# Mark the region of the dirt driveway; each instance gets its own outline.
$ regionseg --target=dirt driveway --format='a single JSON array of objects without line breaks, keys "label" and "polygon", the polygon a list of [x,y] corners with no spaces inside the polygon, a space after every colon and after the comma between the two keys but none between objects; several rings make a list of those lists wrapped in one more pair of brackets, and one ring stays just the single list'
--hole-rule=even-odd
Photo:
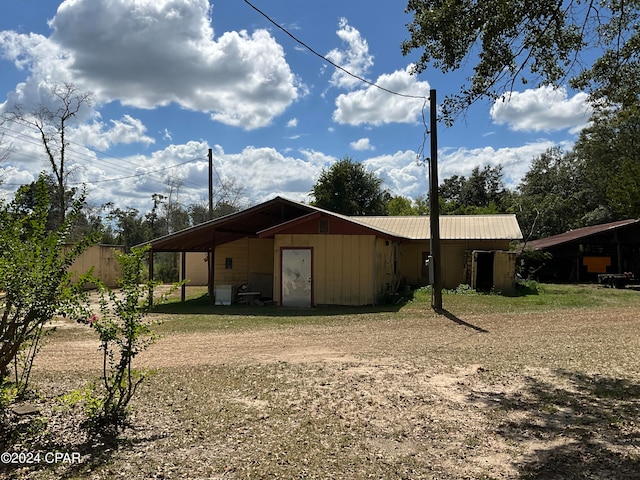
[{"label": "dirt driveway", "polygon": [[[640,427],[637,419],[640,403],[640,311],[634,308],[561,310],[550,313],[454,316],[415,311],[390,317],[376,314],[335,318],[330,322],[238,330],[166,335],[138,358],[138,366],[155,369],[137,397],[133,428],[126,433],[127,444],[109,448],[109,455],[96,456],[87,450],[91,442],[78,432],[67,448],[83,449],[83,465],[20,472],[30,478],[54,478],[63,475],[105,479],[117,474],[133,478],[564,478],[640,478]],[[64,332],[45,346],[36,364],[36,378],[45,394],[55,398],[80,380],[99,372],[101,361],[95,341],[85,327],[68,323]]]}]

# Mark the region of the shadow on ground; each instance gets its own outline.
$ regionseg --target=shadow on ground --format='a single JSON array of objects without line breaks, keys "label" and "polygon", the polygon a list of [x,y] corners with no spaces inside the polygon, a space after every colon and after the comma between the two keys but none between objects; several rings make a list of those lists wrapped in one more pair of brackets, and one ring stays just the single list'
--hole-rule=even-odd
[{"label": "shadow on ground", "polygon": [[435,311],[448,319],[459,325],[476,331],[480,333],[489,333],[489,331],[481,327],[474,325],[463,320],[451,312],[445,309],[440,309]]},{"label": "shadow on ground", "polygon": [[497,433],[511,442],[524,446],[530,453],[519,460],[517,467],[523,479],[564,479],[587,478],[610,479],[640,479],[640,424],[638,417],[640,409],[640,386],[625,379],[571,372],[561,370],[554,372],[559,382],[552,382],[526,376],[526,386],[517,392],[509,393],[493,393],[482,396],[489,406],[498,404],[507,419],[498,426]]},{"label": "shadow on ground", "polygon": [[272,305],[213,305],[207,294],[200,297],[189,299],[184,302],[172,302],[155,305],[152,310],[155,313],[182,315],[186,314],[203,315],[250,316],[278,317],[283,316],[291,317],[300,316],[323,316],[352,315],[385,312],[397,312],[411,300],[411,296],[399,297],[392,302],[386,302],[380,305],[356,307],[340,306],[318,306],[307,308],[283,307]]}]

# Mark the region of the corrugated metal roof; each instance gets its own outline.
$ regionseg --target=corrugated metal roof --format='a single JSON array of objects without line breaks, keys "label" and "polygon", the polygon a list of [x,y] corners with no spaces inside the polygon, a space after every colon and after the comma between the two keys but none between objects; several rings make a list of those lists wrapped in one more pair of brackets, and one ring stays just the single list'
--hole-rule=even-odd
[{"label": "corrugated metal roof", "polygon": [[[155,251],[207,251],[218,245],[248,236],[252,236],[271,228],[316,212],[320,212],[379,231],[390,236],[418,240],[430,240],[430,221],[428,216],[389,217],[385,216],[376,217],[348,216],[342,215],[279,197],[239,212],[215,219],[179,232],[155,239],[144,244],[150,244]],[[482,215],[478,216],[440,216],[440,235],[443,240],[488,239],[514,240],[523,238],[515,215]]]},{"label": "corrugated metal roof", "polygon": [[[444,240],[461,240],[470,239],[479,240],[502,239],[517,240],[523,237],[515,215],[452,215],[450,216],[440,216],[440,237]],[[348,217],[355,221],[392,234],[401,237],[418,240],[431,238],[430,223],[430,216],[402,216],[398,217],[384,216],[367,216],[363,217]]]},{"label": "corrugated metal roof", "polygon": [[535,250],[539,250],[566,243],[600,233],[617,229],[629,225],[640,222],[640,220],[632,219],[628,219],[624,220],[597,225],[579,228],[560,234],[528,242],[525,247]]}]

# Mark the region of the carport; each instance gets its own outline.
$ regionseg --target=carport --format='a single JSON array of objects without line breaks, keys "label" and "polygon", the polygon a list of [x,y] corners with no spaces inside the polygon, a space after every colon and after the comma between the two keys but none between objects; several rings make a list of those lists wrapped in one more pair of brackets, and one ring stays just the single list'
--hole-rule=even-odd
[{"label": "carport", "polygon": [[[281,197],[277,197],[271,200],[239,212],[217,218],[201,224],[152,240],[140,246],[150,245],[149,270],[149,278],[154,278],[154,254],[158,252],[176,252],[181,253],[181,281],[185,280],[187,252],[202,252],[208,255],[208,283],[209,295],[213,298],[214,273],[215,255],[216,247],[244,238],[258,238],[258,232],[300,217],[316,210],[311,207],[290,201]],[[182,300],[185,301],[186,289],[183,284],[182,291]]]}]

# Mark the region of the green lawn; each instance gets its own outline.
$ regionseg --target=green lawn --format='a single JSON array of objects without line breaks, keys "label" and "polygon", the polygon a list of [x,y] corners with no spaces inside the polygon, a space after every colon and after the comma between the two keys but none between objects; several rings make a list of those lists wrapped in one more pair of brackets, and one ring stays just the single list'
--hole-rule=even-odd
[{"label": "green lawn", "polygon": [[[350,322],[358,318],[372,318],[387,319],[410,316],[430,312],[431,291],[427,289],[420,289],[392,304],[360,307],[320,306],[309,309],[296,309],[273,306],[212,306],[205,287],[188,287],[185,303],[180,301],[179,292],[171,296],[166,303],[155,307],[154,312],[162,314],[163,321],[157,330],[162,333],[179,332],[202,332],[219,330],[267,328],[300,324],[324,324],[340,322]],[[572,285],[534,284],[534,288],[520,288],[514,296],[479,293],[462,287],[455,291],[444,290],[443,295],[443,308],[447,313],[457,316],[512,313],[516,314],[551,311],[556,309],[615,307],[640,307],[640,288],[611,289],[596,285]]]}]

